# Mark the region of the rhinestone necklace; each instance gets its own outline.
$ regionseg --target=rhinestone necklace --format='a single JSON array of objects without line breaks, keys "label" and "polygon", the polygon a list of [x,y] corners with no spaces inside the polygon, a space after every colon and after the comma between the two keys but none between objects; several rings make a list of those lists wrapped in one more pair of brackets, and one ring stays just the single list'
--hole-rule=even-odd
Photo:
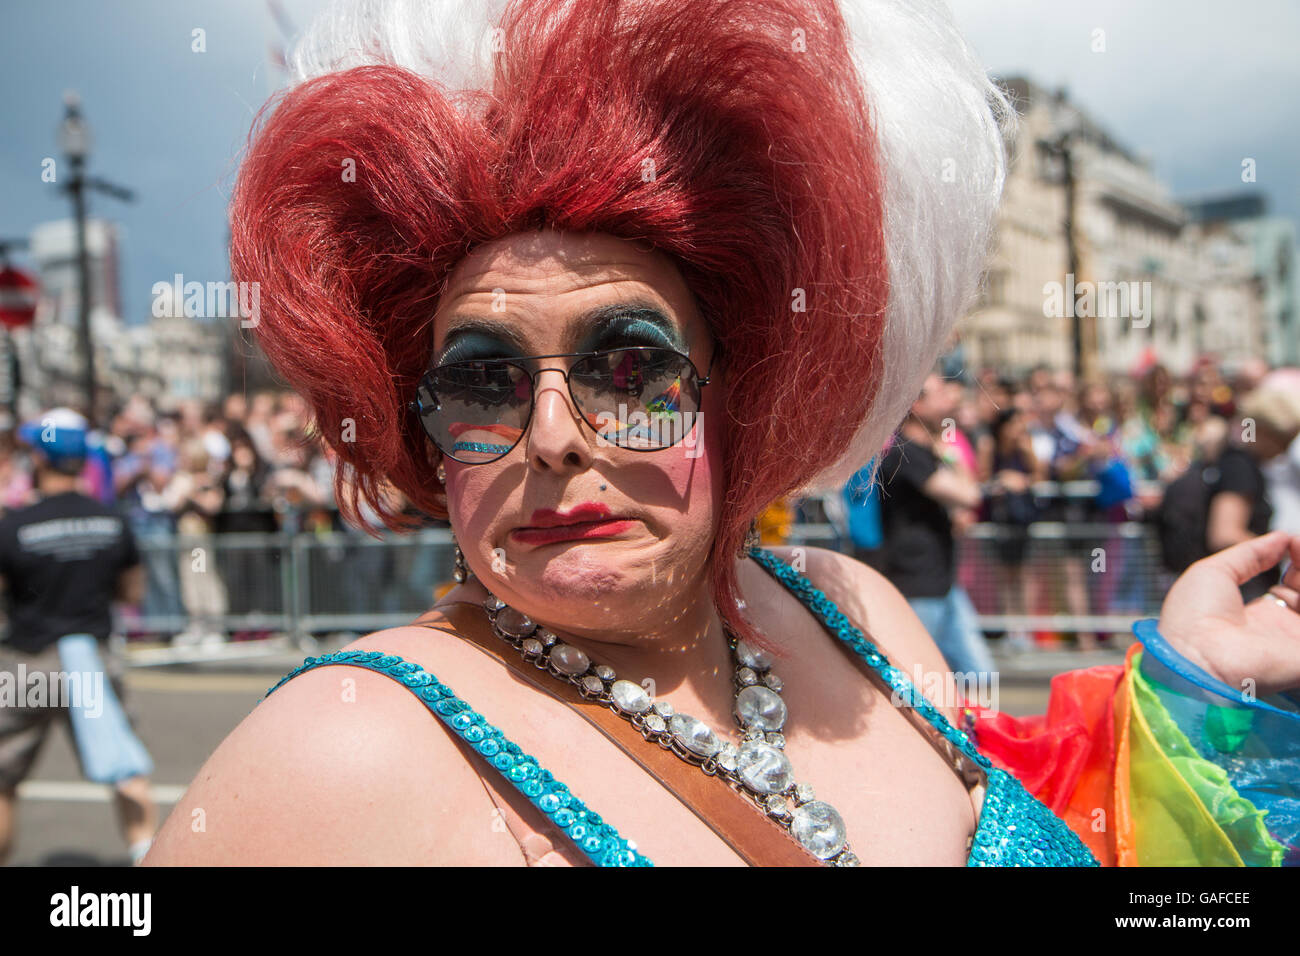
[{"label": "rhinestone necklace", "polygon": [[787,707],[780,695],[782,681],[771,669],[770,655],[738,639],[725,620],[724,629],[736,666],[733,679],[736,690],[733,713],[742,735],[740,746],[721,739],[704,721],[676,711],[668,701],[655,701],[642,685],[618,677],[609,665],[594,664],[584,651],[560,640],[550,631],[490,593],[483,603],[495,632],[537,667],[577,687],[583,698],[606,705],[630,722],[643,737],[742,792],[816,858],[836,866],[858,866],[861,862],[848,847],[846,828],[841,815],[829,804],[815,799],[810,785],[796,782],[781,731],[787,719]]}]

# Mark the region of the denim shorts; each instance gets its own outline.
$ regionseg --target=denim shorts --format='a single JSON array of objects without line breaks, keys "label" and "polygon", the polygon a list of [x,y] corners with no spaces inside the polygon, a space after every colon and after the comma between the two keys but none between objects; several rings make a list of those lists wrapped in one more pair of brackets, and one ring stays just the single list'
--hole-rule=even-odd
[{"label": "denim shorts", "polygon": [[[32,673],[43,672],[46,688],[53,688],[60,679],[63,668],[57,642],[38,653],[27,653],[0,642],[0,678],[8,687],[0,686],[0,792],[12,791],[32,770],[49,730],[56,720],[64,724],[82,772],[86,776],[86,762],[73,734],[69,712],[63,694],[47,693],[43,702],[34,699],[30,690]],[[116,696],[132,730],[136,725],[136,716],[125,693],[123,662],[102,643],[99,649],[105,667],[104,678]],[[27,675],[26,688],[19,681],[19,674]]]},{"label": "denim shorts", "polygon": [[944,596],[907,598],[910,604],[935,642],[953,673],[991,674],[996,668],[995,662],[979,626],[975,609],[963,587],[954,586]]}]

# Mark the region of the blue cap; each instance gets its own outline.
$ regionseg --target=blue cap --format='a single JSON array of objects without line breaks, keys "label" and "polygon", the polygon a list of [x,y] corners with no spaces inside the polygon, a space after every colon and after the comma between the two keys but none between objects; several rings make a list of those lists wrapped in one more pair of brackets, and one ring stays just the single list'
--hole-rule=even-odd
[{"label": "blue cap", "polygon": [[88,423],[84,417],[69,408],[57,408],[43,414],[39,419],[19,426],[18,437],[32,448],[40,450],[53,465],[85,459],[88,453]]}]

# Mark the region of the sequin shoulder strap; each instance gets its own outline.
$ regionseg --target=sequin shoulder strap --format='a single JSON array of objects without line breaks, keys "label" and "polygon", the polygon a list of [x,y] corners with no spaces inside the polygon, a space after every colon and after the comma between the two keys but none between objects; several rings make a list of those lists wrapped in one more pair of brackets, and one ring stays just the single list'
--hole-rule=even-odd
[{"label": "sequin shoulder strap", "polygon": [[[858,658],[865,662],[878,677],[892,697],[921,716],[947,743],[945,754],[969,787],[978,775],[976,767],[986,773],[994,768],[991,762],[975,747],[968,734],[956,728],[901,670],[891,664],[886,655],[856,627],[829,597],[800,572],[768,551],[755,547],[749,555],[798,598],[830,633]],[[967,760],[958,759],[958,754]]]},{"label": "sequin shoulder strap", "polygon": [[597,867],[653,866],[652,862],[595,812],[587,808],[570,790],[537,762],[432,674],[398,656],[372,651],[345,651],[308,658],[268,690],[266,696],[303,672],[327,665],[349,665],[368,669],[394,679],[413,693],[448,730],[475,750],[517,791],[542,812]]},{"label": "sequin shoulder strap", "polygon": [[700,772],[699,768],[681,760],[669,750],[649,743],[635,727],[609,707],[584,698],[571,683],[542,679],[542,672],[493,634],[482,606],[469,602],[447,602],[433,608],[453,627],[454,631],[422,618],[413,623],[462,639],[504,665],[525,682],[569,707],[573,712],[589,723],[684,805],[751,866],[817,866],[822,864],[764,814],[749,797],[727,785],[724,780]]},{"label": "sequin shoulder strap", "polygon": [[872,669],[892,695],[922,717],[947,745],[945,754],[968,786],[982,775],[988,784],[968,859],[968,866],[1098,866],[1095,857],[1068,825],[1032,795],[1012,775],[994,766],[976,747],[968,734],[956,728],[915,686],[901,670],[891,664],[886,655],[857,628],[826,594],[812,585],[808,578],[769,552],[754,548],[749,554],[803,602],[826,629]]}]

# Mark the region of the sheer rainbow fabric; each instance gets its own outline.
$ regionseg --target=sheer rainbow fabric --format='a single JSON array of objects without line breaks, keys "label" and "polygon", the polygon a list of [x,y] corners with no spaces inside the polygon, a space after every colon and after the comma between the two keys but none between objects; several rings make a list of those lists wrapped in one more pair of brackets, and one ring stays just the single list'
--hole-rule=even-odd
[{"label": "sheer rainbow fabric", "polygon": [[1124,663],[1077,670],[1054,677],[1046,715],[1020,718],[974,706],[968,707],[980,751],[1019,779],[1030,792],[1065,820],[1105,866],[1300,866],[1300,708],[1291,694],[1259,699],[1221,683],[1177,653],[1157,631],[1154,619],[1133,625],[1139,642],[1131,647]]}]

